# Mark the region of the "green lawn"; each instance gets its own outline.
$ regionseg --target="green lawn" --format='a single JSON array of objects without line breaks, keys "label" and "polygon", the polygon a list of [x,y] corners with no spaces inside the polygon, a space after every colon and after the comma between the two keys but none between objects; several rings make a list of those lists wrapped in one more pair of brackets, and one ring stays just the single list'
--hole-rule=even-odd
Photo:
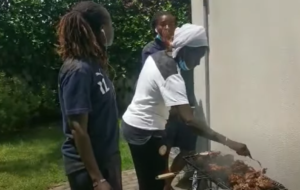
[{"label": "green lawn", "polygon": [[[50,127],[44,128],[37,129],[15,136],[0,137],[0,190],[45,190],[52,185],[66,181],[62,168],[62,158],[60,150],[61,145],[64,138],[63,138],[61,130],[57,127]],[[122,169],[124,170],[132,168],[131,156],[126,143],[125,144],[122,140],[120,145],[122,157]]]}]

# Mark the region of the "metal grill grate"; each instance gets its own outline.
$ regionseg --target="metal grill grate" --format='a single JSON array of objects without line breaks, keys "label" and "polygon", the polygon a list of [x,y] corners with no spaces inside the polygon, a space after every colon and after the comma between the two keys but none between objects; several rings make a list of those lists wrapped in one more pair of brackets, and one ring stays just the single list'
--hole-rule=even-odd
[{"label": "metal grill grate", "polygon": [[[204,179],[216,185],[218,187],[215,189],[221,188],[219,189],[226,190],[232,190],[229,186],[225,181],[221,179],[211,175],[202,168],[200,168],[195,160],[196,156],[199,156],[199,154],[194,154],[196,155],[192,155],[184,157],[184,159],[190,167],[197,171],[198,175],[193,177],[193,181],[198,180],[202,180]],[[275,187],[272,189],[269,190],[289,190],[281,184],[273,180],[271,180],[273,183]],[[213,189],[215,188],[211,188],[209,189]],[[198,179],[195,179],[196,178]]]}]

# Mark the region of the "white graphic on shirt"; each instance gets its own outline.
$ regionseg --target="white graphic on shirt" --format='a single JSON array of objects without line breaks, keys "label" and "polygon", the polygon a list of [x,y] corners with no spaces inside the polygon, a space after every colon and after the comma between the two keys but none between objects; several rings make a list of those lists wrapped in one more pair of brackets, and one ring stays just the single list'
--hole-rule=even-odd
[{"label": "white graphic on shirt", "polygon": [[[102,94],[106,94],[110,89],[107,85],[104,78],[103,78],[97,83],[100,87],[100,90]],[[96,72],[96,76],[100,76],[104,77],[102,73],[99,71],[100,72]]]},{"label": "white graphic on shirt", "polygon": [[99,72],[96,72],[96,76],[103,76],[101,72],[100,73],[100,69]]}]

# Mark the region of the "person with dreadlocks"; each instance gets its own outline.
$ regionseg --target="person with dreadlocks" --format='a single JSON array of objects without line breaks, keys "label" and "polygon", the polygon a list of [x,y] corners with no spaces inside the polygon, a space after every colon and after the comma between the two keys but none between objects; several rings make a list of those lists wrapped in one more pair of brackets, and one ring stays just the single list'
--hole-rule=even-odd
[{"label": "person with dreadlocks", "polygon": [[62,113],[63,123],[63,129],[66,139],[62,147],[62,151],[65,169],[71,189],[72,190],[122,190],[121,181],[121,163],[119,149],[119,139],[118,116],[114,88],[112,83],[106,74],[108,62],[106,52],[106,48],[113,43],[114,30],[113,30],[111,17],[108,11],[101,5],[91,1],[84,1],[77,4],[66,14],[61,19],[58,26],[58,32],[59,44],[58,53],[64,62],[59,72],[59,99]]},{"label": "person with dreadlocks", "polygon": [[164,181],[154,179],[158,175],[164,173],[167,166],[168,157],[166,147],[167,142],[165,141],[164,134],[166,123],[169,113],[175,117],[178,117],[186,124],[182,127],[187,127],[197,135],[225,145],[234,150],[238,155],[250,156],[250,152],[245,144],[231,140],[223,135],[216,132],[209,127],[205,121],[197,119],[194,115],[187,96],[185,83],[180,73],[180,70],[189,70],[199,65],[201,58],[205,55],[208,50],[208,44],[205,29],[201,26],[190,24],[186,24],[175,30],[172,45],[172,52],[164,50],[156,52],[148,57],[139,76],[134,97],[123,116],[122,127],[123,134],[129,146],[133,160],[138,180],[139,190],[158,190],[169,189],[172,187],[166,187]]},{"label": "person with dreadlocks", "polygon": [[[183,157],[194,152],[196,147],[197,135],[192,132],[182,121],[173,115],[170,115],[166,125],[166,139],[168,143],[168,151],[169,153],[172,147],[176,147],[180,149],[180,153],[175,157],[170,168],[170,172],[178,172],[182,170],[186,164]],[[142,67],[146,59],[151,55],[159,51],[164,50],[171,51],[171,44],[169,43],[172,39],[175,30],[177,26],[176,16],[175,18],[170,12],[162,11],[156,13],[153,17],[151,23],[151,28],[155,35],[156,35],[154,41],[149,42],[143,49],[142,54]],[[180,71],[186,85],[187,94],[189,102],[192,108],[197,108],[197,112],[199,119],[205,120],[204,112],[202,105],[198,106],[194,91],[194,68],[187,71],[183,70]],[[166,186],[170,187],[173,179],[171,178],[166,180]],[[191,176],[186,173],[180,181],[183,181]]]}]

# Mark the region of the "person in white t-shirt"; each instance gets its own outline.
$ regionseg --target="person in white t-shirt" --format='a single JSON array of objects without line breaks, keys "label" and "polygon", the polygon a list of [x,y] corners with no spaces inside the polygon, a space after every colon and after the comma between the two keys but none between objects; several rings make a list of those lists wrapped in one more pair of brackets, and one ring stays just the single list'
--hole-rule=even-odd
[{"label": "person in white t-shirt", "polygon": [[182,119],[191,130],[198,135],[213,141],[221,143],[236,151],[237,155],[250,156],[250,152],[245,144],[234,141],[216,132],[209,127],[205,121],[194,118],[193,110],[190,106],[187,96],[185,83],[180,73],[180,69],[185,70],[191,69],[198,65],[201,59],[208,50],[208,46],[206,36],[205,29],[201,26],[190,24],[186,24],[181,27],[176,29],[172,43],[173,49],[171,53],[164,50],[155,53],[148,57],[139,76],[134,97],[123,116],[122,127],[123,135],[129,146],[133,160],[138,180],[139,190],[157,190],[170,189],[170,186],[165,187],[165,182],[161,180],[155,180],[156,176],[168,171],[167,161],[168,157],[165,139],[165,126],[170,113]]}]

